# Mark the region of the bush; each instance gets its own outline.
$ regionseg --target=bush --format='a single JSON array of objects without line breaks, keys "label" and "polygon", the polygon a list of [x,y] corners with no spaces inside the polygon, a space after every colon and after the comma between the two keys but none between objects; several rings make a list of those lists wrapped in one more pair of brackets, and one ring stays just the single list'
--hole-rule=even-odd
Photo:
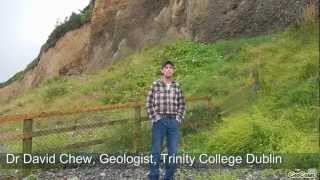
[{"label": "bush", "polygon": [[66,88],[62,86],[52,86],[54,87],[50,87],[45,90],[45,92],[44,97],[46,101],[51,101],[55,98],[66,94],[67,92]]},{"label": "bush", "polygon": [[45,102],[50,102],[54,100],[56,98],[64,95],[68,93],[68,85],[66,80],[58,77],[54,77],[46,81],[42,84],[44,86],[42,94],[43,97]]}]

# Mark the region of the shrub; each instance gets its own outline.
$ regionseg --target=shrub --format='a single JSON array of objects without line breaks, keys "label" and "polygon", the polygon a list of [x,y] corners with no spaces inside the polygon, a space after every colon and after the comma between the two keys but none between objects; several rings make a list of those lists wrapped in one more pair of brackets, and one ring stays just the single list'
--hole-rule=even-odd
[{"label": "shrub", "polygon": [[68,85],[66,80],[58,77],[54,77],[48,80],[43,83],[44,89],[43,87],[42,95],[44,99],[45,102],[50,102],[54,100],[56,98],[64,95],[68,93]]}]

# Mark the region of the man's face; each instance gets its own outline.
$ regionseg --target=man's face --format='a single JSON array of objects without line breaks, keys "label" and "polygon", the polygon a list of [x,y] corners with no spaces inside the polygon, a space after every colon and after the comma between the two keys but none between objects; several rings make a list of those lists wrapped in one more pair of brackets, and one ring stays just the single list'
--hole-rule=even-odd
[{"label": "man's face", "polygon": [[167,78],[171,78],[174,72],[174,67],[170,64],[166,64],[161,70],[162,75]]}]

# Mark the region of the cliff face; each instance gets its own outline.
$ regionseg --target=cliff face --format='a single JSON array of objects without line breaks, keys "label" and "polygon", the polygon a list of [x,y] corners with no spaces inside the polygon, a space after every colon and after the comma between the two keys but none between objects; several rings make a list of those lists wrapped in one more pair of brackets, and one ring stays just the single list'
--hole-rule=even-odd
[{"label": "cliff face", "polygon": [[121,0],[104,0],[96,2],[92,24],[91,44],[89,57],[90,61],[87,67],[90,70],[111,63],[120,56],[125,55],[130,49],[134,51],[144,46],[165,41],[173,41],[177,39],[187,39],[205,42],[211,42],[218,39],[236,37],[242,35],[253,35],[258,34],[286,26],[299,18],[306,3],[304,0],[286,0],[282,1],[276,0],[176,0],[133,0],[129,1]]},{"label": "cliff face", "polygon": [[56,45],[40,55],[40,60],[37,66],[25,74],[23,79],[0,89],[0,101],[6,100],[11,97],[21,94],[24,90],[35,86],[46,79],[56,76],[67,75],[74,75],[86,72],[91,72],[109,65],[113,62],[129,53],[140,49],[145,46],[162,42],[174,41],[178,39],[186,39],[204,42],[212,42],[218,39],[236,37],[244,35],[254,35],[285,27],[300,18],[304,7],[309,0],[204,0],[95,0],[91,22],[79,29],[69,32],[58,41]]},{"label": "cliff face", "polygon": [[90,30],[90,26],[84,26],[80,29],[67,33],[64,37],[59,40],[55,46],[44,53],[40,53],[40,60],[37,66],[31,70],[26,73],[21,81],[16,81],[11,84],[0,89],[0,101],[4,101],[10,98],[18,95],[22,93],[27,89],[33,87],[37,85],[41,82],[51,77],[62,75],[74,74],[78,74],[83,72],[83,66],[81,65],[86,63],[88,51]]}]

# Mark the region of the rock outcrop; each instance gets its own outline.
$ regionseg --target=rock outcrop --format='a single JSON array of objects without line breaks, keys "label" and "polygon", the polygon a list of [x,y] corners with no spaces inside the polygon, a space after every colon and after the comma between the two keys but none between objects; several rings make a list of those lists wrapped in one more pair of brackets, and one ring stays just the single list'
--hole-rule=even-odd
[{"label": "rock outcrop", "polygon": [[31,70],[25,73],[24,78],[0,89],[0,101],[19,95],[26,89],[34,87],[44,80],[54,76],[69,75],[75,75],[86,72],[90,73],[111,64],[118,59],[145,46],[165,42],[174,41],[178,39],[186,39],[204,42],[212,42],[219,39],[243,36],[249,36],[269,32],[273,30],[285,27],[301,18],[305,6],[311,0],[196,0],[95,0],[91,22],[83,26],[79,29],[69,32],[59,40],[56,45],[40,55],[40,60],[37,66]]}]

